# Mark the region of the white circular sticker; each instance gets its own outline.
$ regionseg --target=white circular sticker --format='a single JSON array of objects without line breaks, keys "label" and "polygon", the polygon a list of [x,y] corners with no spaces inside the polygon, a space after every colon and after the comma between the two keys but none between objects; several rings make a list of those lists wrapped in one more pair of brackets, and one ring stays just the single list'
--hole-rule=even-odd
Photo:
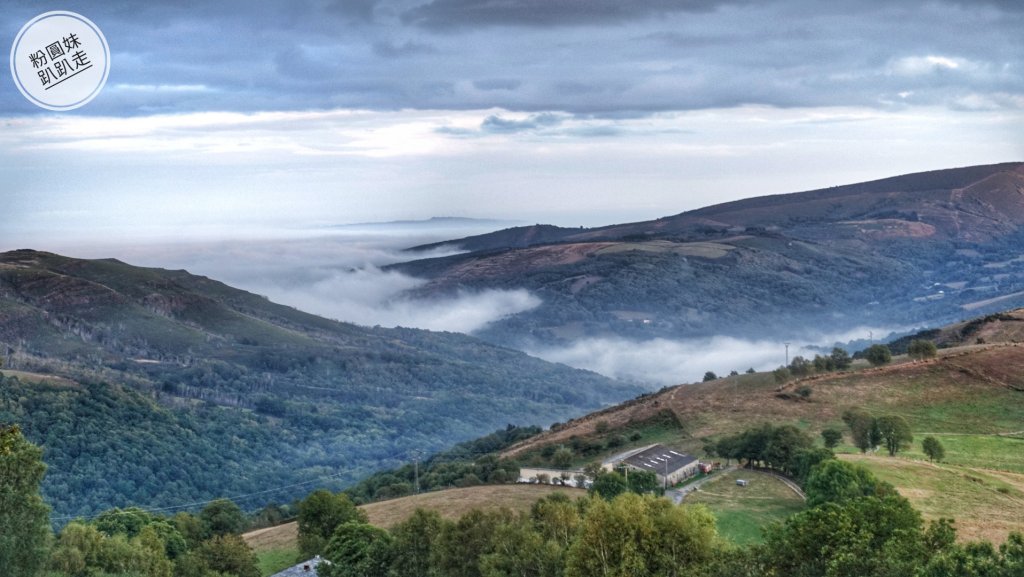
[{"label": "white circular sticker", "polygon": [[43,108],[58,111],[67,111],[81,107],[97,96],[108,78],[110,57],[107,41],[97,26],[88,19],[76,13],[65,11],[52,11],[37,16],[22,27],[13,43],[10,60],[11,72],[17,87],[28,100]]}]

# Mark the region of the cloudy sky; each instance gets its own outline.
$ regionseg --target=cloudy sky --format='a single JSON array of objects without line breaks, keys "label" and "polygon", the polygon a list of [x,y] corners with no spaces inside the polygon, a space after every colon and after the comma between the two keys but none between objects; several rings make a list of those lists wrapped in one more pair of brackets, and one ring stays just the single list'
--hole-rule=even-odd
[{"label": "cloudy sky", "polygon": [[155,0],[151,2],[0,0],[0,34],[8,47],[22,25],[42,11],[64,9],[81,13],[101,27],[110,45],[112,62],[107,86],[93,102],[69,114],[39,110],[23,98],[6,72],[0,86],[0,247],[73,248],[87,242],[137,243],[140,239],[230,237],[338,223],[423,218],[438,215],[493,217],[568,225],[595,225],[657,217],[740,197],[810,189],[916,171],[1024,159],[1024,4],[1017,1],[865,1],[529,0]]}]

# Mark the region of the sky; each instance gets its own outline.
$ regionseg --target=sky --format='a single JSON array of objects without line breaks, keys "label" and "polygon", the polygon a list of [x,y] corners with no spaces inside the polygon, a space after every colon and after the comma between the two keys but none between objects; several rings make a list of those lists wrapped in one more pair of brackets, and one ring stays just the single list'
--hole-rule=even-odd
[{"label": "sky", "polygon": [[819,188],[917,171],[1024,159],[1024,4],[1017,1],[855,1],[537,0],[156,0],[149,2],[0,0],[0,45],[8,46],[24,23],[48,9],[77,11],[97,24],[110,44],[111,64],[107,85],[94,100],[76,111],[56,113],[37,108],[20,95],[6,70],[0,85],[0,250],[26,247],[85,253],[88,246],[126,247],[151,241],[256,238],[343,223],[458,216],[589,226],[654,218],[738,198]]},{"label": "sky", "polygon": [[[0,0],[0,45],[10,46],[23,24],[49,9],[79,12],[100,27],[110,46],[110,73],[103,91],[81,109],[59,113],[37,108],[23,97],[6,71],[0,77],[0,250],[35,248],[83,258],[116,257],[132,264],[188,269],[323,316],[365,324],[471,332],[497,319],[531,309],[541,302],[525,290],[461,293],[424,302],[407,292],[425,282],[381,267],[408,257],[399,248],[487,231],[430,227],[411,233],[331,228],[341,224],[456,216],[569,226],[594,226],[658,218],[737,198],[801,191],[927,170],[1024,160],[1024,3],[1014,0],[934,1],[698,0],[178,0]],[[778,365],[779,343],[737,341],[709,334],[705,339],[632,343],[591,339],[531,353],[619,377],[663,384],[697,379],[708,369],[723,372]],[[844,335],[807,335],[806,344],[828,345]]]}]

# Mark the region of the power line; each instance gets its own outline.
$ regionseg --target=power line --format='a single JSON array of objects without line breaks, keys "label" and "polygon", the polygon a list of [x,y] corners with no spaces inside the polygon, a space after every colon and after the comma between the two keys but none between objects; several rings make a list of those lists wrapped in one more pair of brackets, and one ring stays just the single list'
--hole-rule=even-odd
[{"label": "power line", "polygon": [[[159,513],[178,509],[182,510],[207,505],[217,501],[227,499],[233,501],[239,501],[260,495],[321,482],[342,476],[344,473],[340,472],[331,475],[323,476],[313,480],[281,486],[245,494],[228,497],[219,497],[203,501],[158,507],[144,507],[129,505],[124,508],[132,508],[141,510],[148,513]],[[59,521],[79,519],[92,520],[109,511],[108,510],[86,516],[78,515],[51,517],[51,521]]]}]

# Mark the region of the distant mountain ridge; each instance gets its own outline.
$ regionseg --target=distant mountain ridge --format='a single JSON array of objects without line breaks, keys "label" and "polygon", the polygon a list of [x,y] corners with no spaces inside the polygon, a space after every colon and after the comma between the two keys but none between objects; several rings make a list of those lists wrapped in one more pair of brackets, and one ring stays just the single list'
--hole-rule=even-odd
[{"label": "distant mountain ridge", "polygon": [[[549,363],[460,334],[407,329],[367,328],[320,318],[188,272],[134,267],[116,260],[81,260],[23,249],[0,254],[0,355],[9,369],[70,379],[52,387],[0,384],[0,422],[21,422],[31,439],[44,444],[51,467],[45,489],[59,514],[81,514],[117,505],[159,506],[177,503],[159,480],[167,475],[159,463],[130,455],[154,450],[145,443],[168,443],[204,456],[201,461],[215,466],[174,482],[183,484],[176,493],[193,500],[291,485],[330,475],[339,487],[381,467],[410,459],[414,450],[431,452],[511,424],[544,424],[638,394],[640,388],[591,373]],[[123,473],[133,480],[114,483],[104,472],[123,470],[121,463],[135,463],[139,470]],[[138,406],[135,428],[118,412],[121,405]],[[97,422],[118,435],[117,442],[94,433]],[[117,443],[117,448],[95,452],[82,449],[97,444]],[[155,421],[162,423],[158,439],[148,438]],[[94,403],[98,397],[118,400]]]},{"label": "distant mountain ridge", "polygon": [[[1024,303],[1024,267],[1014,260],[1024,245],[1024,164],[1019,162],[933,171],[805,192],[758,197],[724,203],[654,220],[586,229],[572,229],[541,225],[514,228],[440,243],[468,250],[467,254],[395,264],[396,269],[431,280],[419,293],[488,288],[527,288],[542,298],[545,305],[493,325],[482,334],[493,341],[510,344],[534,341],[561,342],[582,336],[683,337],[722,334],[763,336],[782,327],[820,327],[823,321],[840,328],[872,322],[907,324],[946,322],[988,305],[988,310]],[[996,297],[1008,300],[983,304]]]},{"label": "distant mountain ridge", "polygon": [[954,236],[973,233],[963,227],[947,228],[959,220],[949,215],[957,212],[983,221],[991,221],[1004,233],[1008,225],[1024,226],[1024,161],[924,172],[802,192],[753,197],[710,206],[654,220],[581,229],[542,225],[518,227],[445,242],[471,250],[490,250],[525,247],[554,242],[574,242],[604,240],[617,240],[636,235],[653,236],[691,232],[700,227],[760,227],[799,228],[809,223],[838,224],[852,220],[902,216],[931,225],[944,234]]}]

